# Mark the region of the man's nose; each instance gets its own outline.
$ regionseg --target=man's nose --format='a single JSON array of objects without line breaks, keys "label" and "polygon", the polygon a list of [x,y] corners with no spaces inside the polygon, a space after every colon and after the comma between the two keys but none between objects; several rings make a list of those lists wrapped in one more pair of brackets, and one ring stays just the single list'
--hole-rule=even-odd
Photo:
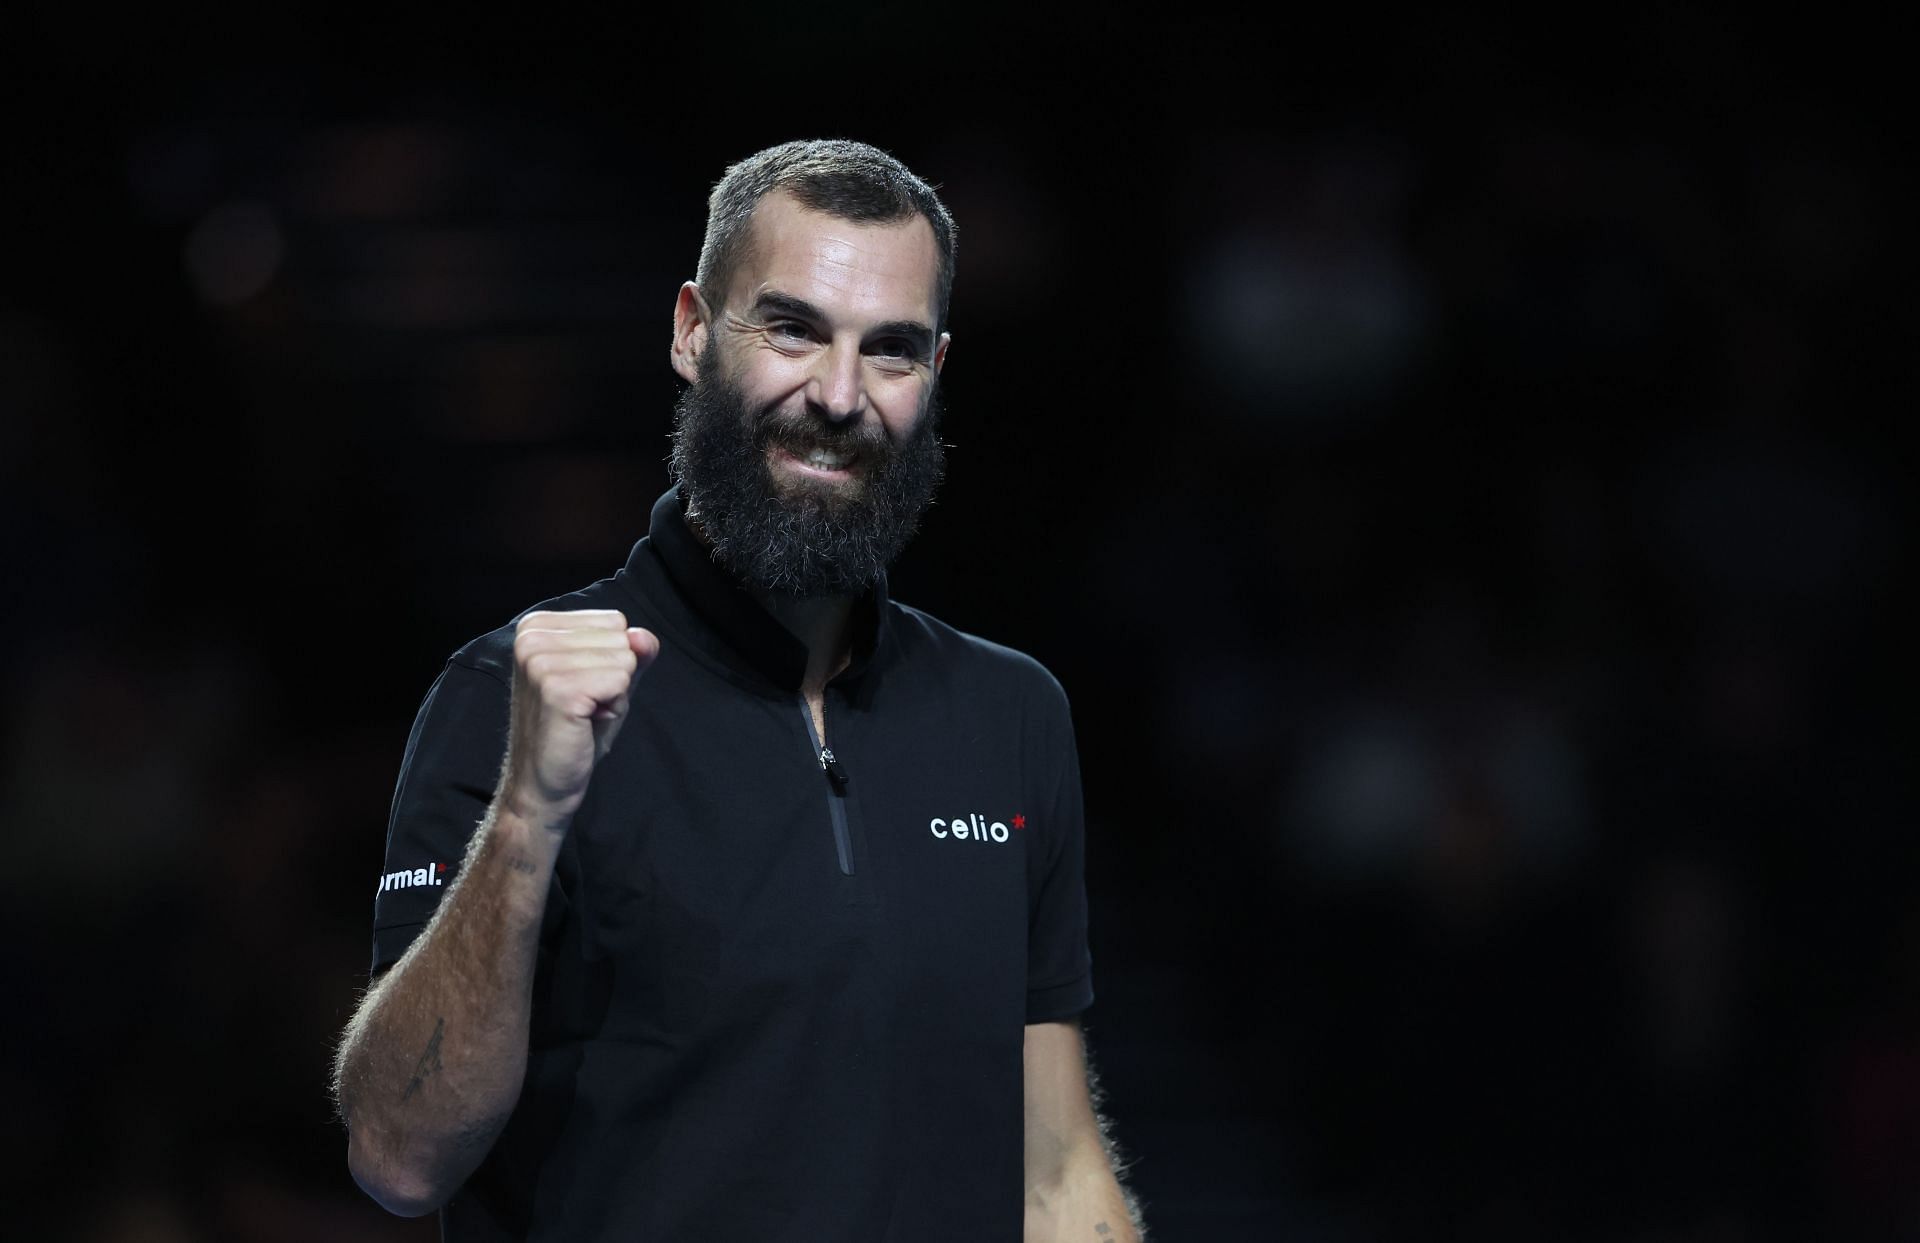
[{"label": "man's nose", "polygon": [[858,346],[833,341],[821,352],[808,386],[807,398],[830,422],[839,423],[858,419],[865,413],[867,402],[863,360]]}]

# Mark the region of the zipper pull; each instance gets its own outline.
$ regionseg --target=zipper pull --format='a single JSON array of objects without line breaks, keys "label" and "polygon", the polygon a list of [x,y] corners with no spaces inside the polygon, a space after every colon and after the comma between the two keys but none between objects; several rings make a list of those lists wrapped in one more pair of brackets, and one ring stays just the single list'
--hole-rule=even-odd
[{"label": "zipper pull", "polygon": [[823,748],[820,753],[819,758],[822,769],[836,786],[844,787],[848,782],[848,776],[835,758],[831,748]]}]

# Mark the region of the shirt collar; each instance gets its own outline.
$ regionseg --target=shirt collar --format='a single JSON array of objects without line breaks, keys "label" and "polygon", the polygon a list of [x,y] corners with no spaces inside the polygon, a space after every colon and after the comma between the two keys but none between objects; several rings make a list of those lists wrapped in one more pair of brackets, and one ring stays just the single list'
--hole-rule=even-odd
[{"label": "shirt collar", "polygon": [[[806,646],[760,604],[727,569],[717,563],[686,521],[683,502],[677,485],[666,492],[653,506],[648,536],[634,547],[626,568],[629,575],[644,583],[643,560],[654,557],[698,624],[694,629],[714,655],[731,665],[756,672],[784,690],[797,693],[802,686],[807,660]],[[840,683],[860,677],[872,663],[881,641],[888,597],[885,576],[853,605],[852,646],[848,667],[833,680]]]}]

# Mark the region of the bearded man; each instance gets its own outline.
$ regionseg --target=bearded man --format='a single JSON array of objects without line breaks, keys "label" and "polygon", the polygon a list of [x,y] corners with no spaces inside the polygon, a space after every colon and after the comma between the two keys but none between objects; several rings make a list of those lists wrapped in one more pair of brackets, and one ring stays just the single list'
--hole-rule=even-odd
[{"label": "bearded man", "polygon": [[623,569],[578,593],[548,602],[454,653],[427,696],[408,741],[376,903],[372,986],[341,1041],[334,1082],[356,1182],[393,1213],[441,1212],[446,1240],[866,1240],[1133,1239],[1138,1231],[1092,1105],[1077,1017],[1093,1000],[1085,928],[1081,789],[1071,722],[1061,688],[1037,663],[890,600],[885,575],[942,479],[936,384],[947,355],[955,229],[933,190],[887,154],[855,142],[775,146],[731,168],[713,192],[700,266],[675,303],[671,365],[688,384],[676,416],[670,490]]}]

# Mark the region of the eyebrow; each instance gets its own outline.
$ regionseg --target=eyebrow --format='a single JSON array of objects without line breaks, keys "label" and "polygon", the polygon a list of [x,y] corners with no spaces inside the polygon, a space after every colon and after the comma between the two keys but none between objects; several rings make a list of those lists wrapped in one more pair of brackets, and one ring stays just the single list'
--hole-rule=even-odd
[{"label": "eyebrow", "polygon": [[[763,316],[768,313],[781,314],[819,324],[827,323],[827,316],[817,307],[803,299],[777,291],[770,290],[760,294],[753,304],[753,310]],[[893,320],[876,325],[865,334],[868,339],[894,336],[907,337],[923,355],[931,352],[934,334],[929,326],[916,320]]]}]

